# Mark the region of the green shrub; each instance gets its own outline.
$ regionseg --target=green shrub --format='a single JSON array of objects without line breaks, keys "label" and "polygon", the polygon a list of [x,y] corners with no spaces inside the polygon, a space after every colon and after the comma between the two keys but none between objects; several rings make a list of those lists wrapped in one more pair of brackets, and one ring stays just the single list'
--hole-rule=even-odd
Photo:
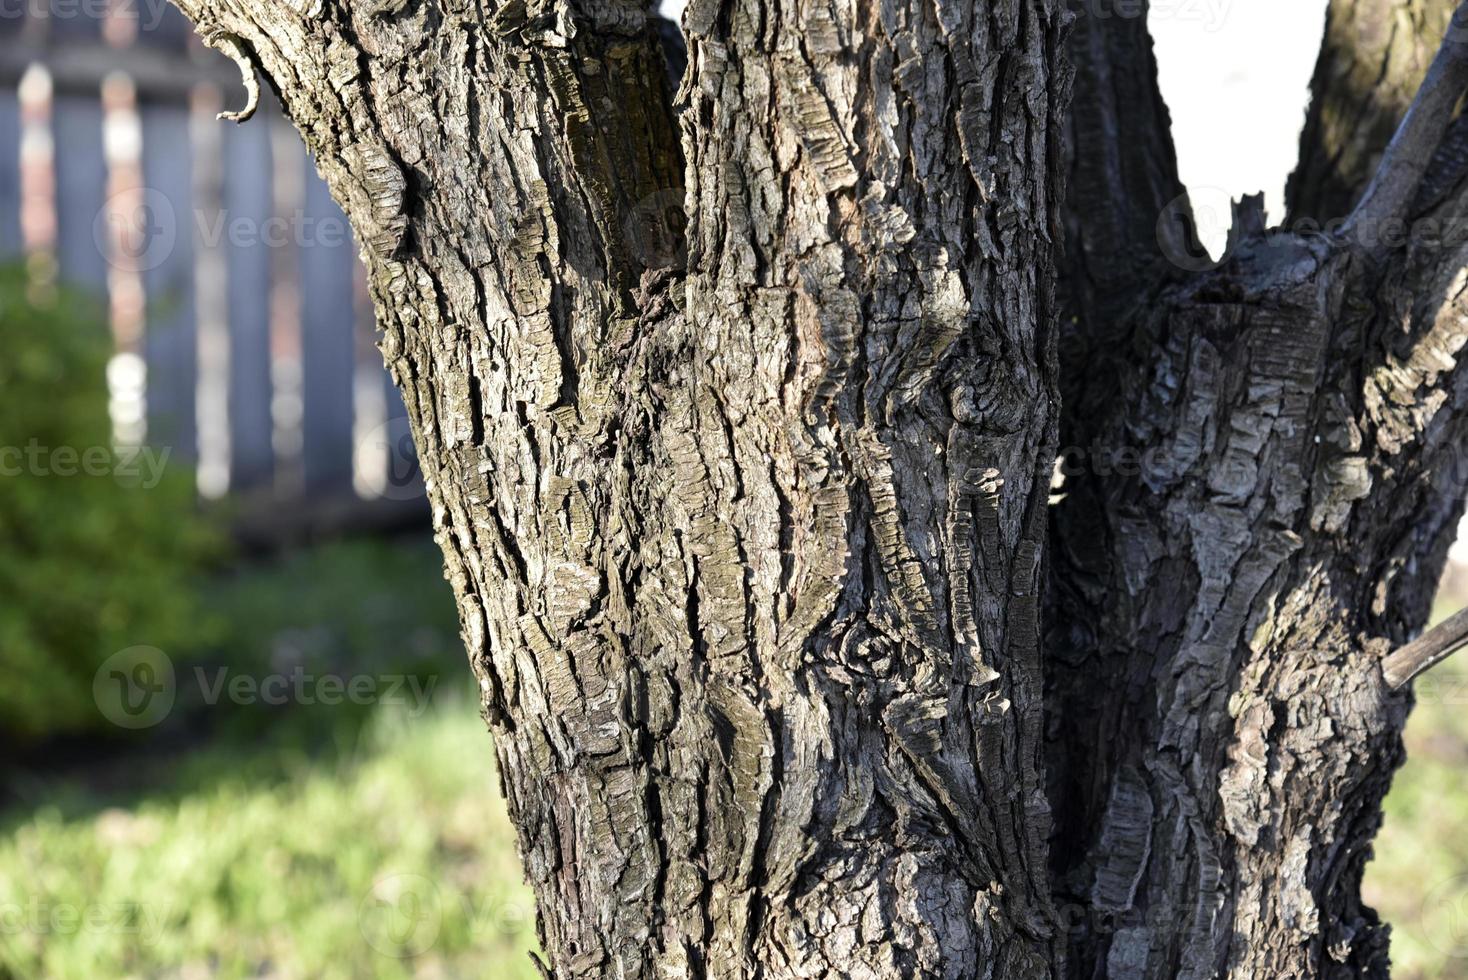
[{"label": "green shrub", "polygon": [[207,721],[212,736],[245,739],[261,737],[350,740],[376,707],[351,698],[335,698],[331,704],[293,702],[275,709],[265,702],[236,706],[223,696],[206,706],[203,694],[237,677],[294,679],[298,673],[309,679],[313,695],[321,678],[371,679],[395,700],[411,700],[421,708],[434,696],[472,686],[472,677],[459,634],[456,606],[443,574],[442,556],[425,529],[419,536],[396,538],[354,537],[327,542],[260,561],[240,564],[206,583],[205,602],[224,627],[220,642],[203,651],[179,651],[178,687],[175,713]]},{"label": "green shrub", "polygon": [[156,468],[165,452],[156,449],[127,465],[112,449],[106,371],[111,349],[109,333],[95,303],[63,290],[35,297],[19,267],[0,268],[0,671],[0,734],[12,741],[104,729],[107,724],[93,699],[93,676],[110,655],[135,644],[167,648],[205,633],[192,587],[201,564],[216,543],[197,514],[192,480],[187,472]]}]

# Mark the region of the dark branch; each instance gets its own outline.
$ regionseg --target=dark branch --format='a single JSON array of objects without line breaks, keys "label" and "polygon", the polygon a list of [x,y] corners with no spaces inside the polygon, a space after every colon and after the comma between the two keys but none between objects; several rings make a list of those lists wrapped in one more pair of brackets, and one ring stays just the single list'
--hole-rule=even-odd
[{"label": "dark branch", "polygon": [[1137,17],[1099,16],[1094,4],[1083,4],[1066,45],[1077,75],[1067,121],[1066,162],[1068,177],[1061,282],[1066,309],[1061,328],[1062,439],[1069,445],[1085,445],[1093,420],[1118,402],[1117,387],[1131,360],[1143,357],[1148,344],[1133,344],[1131,312],[1180,270],[1176,256],[1191,254],[1193,216],[1185,189],[1178,176],[1169,114],[1158,85],[1156,64],[1144,3]]},{"label": "dark branch", "polygon": [[1417,639],[1388,655],[1382,662],[1382,671],[1387,684],[1394,690],[1401,688],[1422,673],[1446,659],[1468,642],[1468,609],[1463,609],[1429,630]]},{"label": "dark branch", "polygon": [[1463,3],[1454,14],[1443,42],[1412,104],[1388,147],[1374,176],[1346,225],[1345,234],[1348,240],[1381,242],[1385,237],[1378,232],[1389,223],[1405,220],[1408,210],[1461,97],[1468,86],[1468,3]]}]

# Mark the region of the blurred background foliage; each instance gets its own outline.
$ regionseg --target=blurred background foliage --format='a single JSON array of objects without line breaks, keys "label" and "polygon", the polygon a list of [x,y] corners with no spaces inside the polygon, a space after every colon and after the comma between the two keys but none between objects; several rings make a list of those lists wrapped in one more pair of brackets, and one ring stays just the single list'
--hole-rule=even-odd
[{"label": "blurred background foliage", "polygon": [[[21,682],[0,684],[0,734],[10,743],[97,729],[106,724],[92,701],[92,676],[105,657],[136,642],[166,647],[210,637],[210,621],[197,604],[193,583],[220,541],[195,513],[193,479],[186,470],[165,470],[155,487],[152,465],[123,466],[111,447],[105,373],[112,342],[99,309],[79,295],[53,289],[36,296],[19,266],[0,266],[0,448],[0,541],[0,672]],[[49,471],[79,465],[54,456],[59,448],[77,456],[90,451],[111,475],[59,477]]]},{"label": "blurred background foliage", "polygon": [[[0,477],[0,668],[0,746],[0,979],[15,978],[535,978],[533,906],[521,872],[438,554],[427,531],[323,541],[271,554],[244,555],[227,544],[219,519],[199,514],[189,477],[172,473],[150,490],[110,478]],[[1366,885],[1367,898],[1394,927],[1395,977],[1468,979],[1468,666],[1454,660],[1425,678],[1407,735],[1410,761],[1398,776]],[[98,310],[66,292],[38,300],[14,271],[0,271],[0,446],[109,444],[103,373],[109,343]],[[136,643],[166,650],[179,680],[175,709],[155,728],[129,733],[108,726],[92,699],[92,676],[109,654]],[[271,676],[410,678],[393,703],[264,703],[206,696],[216,678]],[[1450,577],[1438,613],[1462,607],[1468,590]]]},{"label": "blurred background foliage", "polygon": [[[172,650],[180,692],[175,708],[158,727],[12,765],[0,821],[0,976],[62,978],[122,977],[239,978],[478,977],[535,978],[533,906],[522,877],[494,766],[493,746],[481,721],[457,633],[456,614],[435,547],[423,538],[346,540],[217,572],[201,588],[202,601],[224,629]],[[202,692],[221,670],[235,676],[419,678],[380,703],[235,703],[226,696],[209,705]],[[97,929],[58,924],[53,916],[70,907],[99,916]],[[413,884],[407,896],[379,892],[401,880]]]},{"label": "blurred background foliage", "polygon": [[[1461,980],[1468,977],[1468,834],[1463,833],[1468,823],[1468,655],[1467,651],[1433,669],[1415,683],[1417,702],[1405,733],[1407,763],[1398,772],[1385,805],[1385,818],[1363,888],[1364,899],[1393,927],[1391,948],[1394,980]],[[1439,619],[1468,605],[1468,582],[1450,573],[1435,613]]]},{"label": "blurred background foliage", "polygon": [[[146,486],[124,478],[36,473],[21,459],[22,474],[0,476],[0,730],[0,978],[186,978],[535,977],[533,914],[458,634],[455,606],[429,533],[349,538],[268,554],[245,555],[227,543],[227,513],[200,514],[187,468]],[[99,307],[66,290],[35,293],[18,269],[0,267],[0,446],[108,447],[111,443],[105,374],[111,343]],[[111,654],[139,643],[165,650],[176,674],[177,699],[163,722],[140,732],[110,726],[93,699],[93,677]],[[232,699],[218,684],[272,676],[314,687],[322,678],[372,678],[376,694],[368,699]]]}]

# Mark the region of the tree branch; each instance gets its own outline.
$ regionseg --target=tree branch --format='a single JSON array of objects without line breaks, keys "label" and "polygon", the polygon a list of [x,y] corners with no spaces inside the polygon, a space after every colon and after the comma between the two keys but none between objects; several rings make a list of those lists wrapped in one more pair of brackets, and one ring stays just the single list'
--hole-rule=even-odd
[{"label": "tree branch", "polygon": [[1458,2],[1454,0],[1331,0],[1327,12],[1324,38],[1311,81],[1311,102],[1299,142],[1298,161],[1286,187],[1287,228],[1306,220],[1323,224],[1347,217],[1368,184],[1376,166],[1421,85]]},{"label": "tree branch", "polygon": [[[1187,193],[1178,176],[1167,106],[1161,96],[1145,6],[1133,17],[1098,17],[1093,5],[1082,4],[1066,43],[1076,73],[1073,97],[1067,118],[1066,164],[1067,172],[1061,283],[1066,315],[1062,317],[1061,362],[1063,437],[1069,445],[1084,439],[1093,419],[1117,402],[1116,388],[1124,370],[1101,366],[1134,355],[1128,332],[1135,322],[1129,313],[1179,269],[1172,260],[1193,221]],[[1165,234],[1159,234],[1159,215],[1180,218],[1181,231],[1168,226]]]},{"label": "tree branch", "polygon": [[1382,662],[1383,675],[1390,689],[1399,690],[1422,673],[1445,660],[1468,643],[1468,609],[1464,609],[1430,629],[1417,639],[1389,654]]},{"label": "tree branch", "polygon": [[1441,46],[1411,106],[1387,149],[1374,177],[1345,226],[1344,233],[1348,241],[1360,241],[1363,234],[1369,236],[1372,251],[1379,251],[1384,237],[1378,232],[1389,223],[1403,220],[1451,120],[1453,112],[1468,85],[1468,3],[1464,3],[1454,14]]},{"label": "tree branch", "polygon": [[1143,6],[1139,17],[1099,17],[1083,5],[1068,37],[1067,50],[1077,74],[1068,117],[1065,274],[1075,314],[1094,320],[1110,319],[1137,299],[1138,293],[1168,266],[1166,245],[1158,239],[1158,216],[1180,197],[1186,209],[1186,192],[1178,176],[1168,110],[1159,90],[1155,57]]}]

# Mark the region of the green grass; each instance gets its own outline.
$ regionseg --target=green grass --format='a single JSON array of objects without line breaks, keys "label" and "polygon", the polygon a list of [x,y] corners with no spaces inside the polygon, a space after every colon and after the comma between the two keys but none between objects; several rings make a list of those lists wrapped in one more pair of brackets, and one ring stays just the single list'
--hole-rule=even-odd
[{"label": "green grass", "polygon": [[[209,626],[195,646],[167,649],[177,676],[177,702],[158,727],[89,742],[65,764],[47,755],[0,772],[0,787],[13,802],[0,813],[0,980],[111,980],[115,978],[533,978],[533,907],[522,877],[494,768],[493,745],[476,709],[451,597],[431,540],[340,542],[269,562],[242,565],[205,584]],[[195,670],[256,679],[295,676],[418,680],[427,700],[400,689],[396,703],[278,704],[205,696]]]},{"label": "green grass", "polygon": [[491,743],[468,699],[447,699],[415,721],[384,707],[362,730],[358,746],[325,765],[288,760],[277,782],[259,779],[260,758],[241,758],[238,748],[206,749],[189,760],[163,797],[89,809],[88,795],[57,791],[56,799],[7,826],[0,853],[0,971],[26,978],[220,977],[341,978],[471,977],[532,978],[533,912],[494,775]]}]

